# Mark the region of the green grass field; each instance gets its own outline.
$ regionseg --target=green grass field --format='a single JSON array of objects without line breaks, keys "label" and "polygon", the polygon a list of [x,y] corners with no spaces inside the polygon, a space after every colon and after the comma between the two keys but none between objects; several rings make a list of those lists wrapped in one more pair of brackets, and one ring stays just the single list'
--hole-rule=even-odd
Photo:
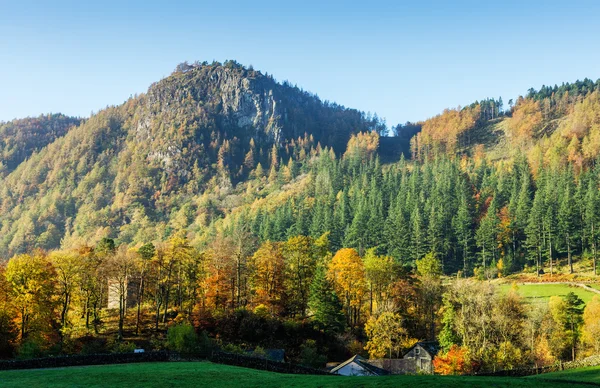
[{"label": "green grass field", "polygon": [[[596,294],[592,292],[576,286],[571,286],[567,284],[557,284],[541,283],[539,284],[518,284],[518,291],[521,296],[524,297],[527,302],[534,303],[544,303],[548,301],[551,296],[558,296],[565,297],[569,292],[573,292],[581,298],[586,303],[590,301]],[[504,284],[500,286],[501,291],[508,292],[512,286],[511,284]]]},{"label": "green grass field", "polygon": [[559,381],[566,381],[582,383],[588,383],[598,385],[600,385],[600,365],[595,367],[592,367],[577,369],[568,370],[564,371],[545,374],[527,377],[529,379],[540,381],[550,381],[554,382]]},{"label": "green grass field", "polygon": [[181,362],[179,363],[156,363],[113,365],[13,371],[0,371],[0,387],[25,387],[29,388],[46,387],[50,388],[67,387],[237,387],[375,387],[417,386],[419,384],[429,387],[534,387],[544,386],[569,387],[572,381],[597,382],[598,368],[589,368],[525,378],[454,376],[401,376],[367,377],[317,376],[288,375],[202,362]]}]

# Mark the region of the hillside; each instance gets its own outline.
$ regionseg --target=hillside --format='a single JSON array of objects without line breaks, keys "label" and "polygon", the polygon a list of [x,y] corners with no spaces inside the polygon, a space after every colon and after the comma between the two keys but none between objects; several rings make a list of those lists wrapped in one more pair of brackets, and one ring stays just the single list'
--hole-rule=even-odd
[{"label": "hillside", "polygon": [[0,122],[0,177],[4,176],[12,171],[35,152],[42,149],[67,133],[70,128],[79,125],[82,120],[60,114],[50,114],[32,118],[18,119],[8,122]]},{"label": "hillside", "polygon": [[[369,130],[380,124],[357,111],[321,101],[316,97],[286,83],[280,85],[271,77],[233,62],[209,64],[180,65],[172,75],[152,85],[146,93],[131,99],[122,105],[101,111],[67,133],[67,128],[80,122],[63,116],[24,120],[3,124],[0,128],[0,156],[5,173],[0,190],[0,256],[5,258],[37,247],[45,249],[58,248],[62,239],[69,246],[85,243],[93,244],[102,237],[113,237],[125,242],[138,241],[135,237],[139,226],[127,227],[137,223],[160,227],[157,231],[149,232],[153,241],[169,234],[171,217],[178,209],[194,207],[204,191],[216,189],[226,193],[245,180],[255,168],[268,170],[271,166],[301,158],[318,145],[342,152],[351,134]],[[209,209],[206,218],[219,217],[219,209]],[[196,217],[189,215],[191,219],[183,222],[185,227]]]}]

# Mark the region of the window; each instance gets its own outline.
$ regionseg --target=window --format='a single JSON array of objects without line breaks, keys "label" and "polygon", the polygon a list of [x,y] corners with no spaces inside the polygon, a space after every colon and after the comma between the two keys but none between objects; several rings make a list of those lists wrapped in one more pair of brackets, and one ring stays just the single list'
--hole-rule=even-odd
[{"label": "window", "polygon": [[415,349],[415,355],[418,355],[416,356],[420,355],[420,349],[421,348],[417,347]]}]

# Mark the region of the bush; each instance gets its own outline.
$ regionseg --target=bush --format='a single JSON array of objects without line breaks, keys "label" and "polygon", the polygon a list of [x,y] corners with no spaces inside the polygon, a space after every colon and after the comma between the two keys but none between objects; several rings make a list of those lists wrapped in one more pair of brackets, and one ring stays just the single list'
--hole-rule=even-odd
[{"label": "bush", "polygon": [[246,355],[246,351],[239,346],[234,344],[226,344],[226,345],[222,347],[222,350],[227,353],[237,354]]},{"label": "bush", "polygon": [[115,342],[112,348],[112,353],[133,353],[136,348],[136,344],[131,342]]},{"label": "bush", "polygon": [[202,332],[199,336],[195,331],[194,327],[189,324],[181,324],[172,326],[168,329],[166,345],[168,349],[183,353],[189,353],[208,352],[214,347],[212,342],[205,332]]},{"label": "bush", "polygon": [[95,354],[108,353],[107,341],[105,338],[95,337],[91,335],[87,335],[76,340],[81,348],[80,353],[86,355],[91,354]]},{"label": "bush", "polygon": [[252,356],[258,358],[267,359],[268,357],[268,355],[264,348],[257,346],[252,353]]},{"label": "bush", "polygon": [[301,365],[307,366],[315,368],[320,368],[324,366],[327,360],[326,356],[320,353],[317,348],[316,341],[312,340],[306,340],[301,347],[300,360]]},{"label": "bush", "polygon": [[30,359],[42,357],[43,353],[42,348],[38,340],[33,339],[29,339],[24,341],[18,349],[17,354],[17,359]]}]

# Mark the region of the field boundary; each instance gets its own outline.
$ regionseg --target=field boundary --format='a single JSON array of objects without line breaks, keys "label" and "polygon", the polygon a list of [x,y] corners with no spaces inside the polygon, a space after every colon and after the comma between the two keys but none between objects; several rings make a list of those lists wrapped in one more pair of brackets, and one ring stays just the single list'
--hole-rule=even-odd
[{"label": "field boundary", "polygon": [[208,353],[184,353],[164,351],[152,351],[140,353],[123,353],[61,356],[22,360],[0,360],[0,370],[36,369],[81,366],[102,365],[136,363],[151,362],[205,361],[209,361],[218,364],[242,367],[279,373],[296,374],[325,375],[330,373],[322,370],[295,364],[270,360],[269,359],[239,354],[216,351]]},{"label": "field boundary", "polygon": [[517,377],[522,377],[542,374],[580,368],[589,367],[600,366],[600,355],[594,355],[581,360],[562,362],[547,366],[540,367],[506,370],[491,372],[476,373],[479,376],[494,376]]}]

